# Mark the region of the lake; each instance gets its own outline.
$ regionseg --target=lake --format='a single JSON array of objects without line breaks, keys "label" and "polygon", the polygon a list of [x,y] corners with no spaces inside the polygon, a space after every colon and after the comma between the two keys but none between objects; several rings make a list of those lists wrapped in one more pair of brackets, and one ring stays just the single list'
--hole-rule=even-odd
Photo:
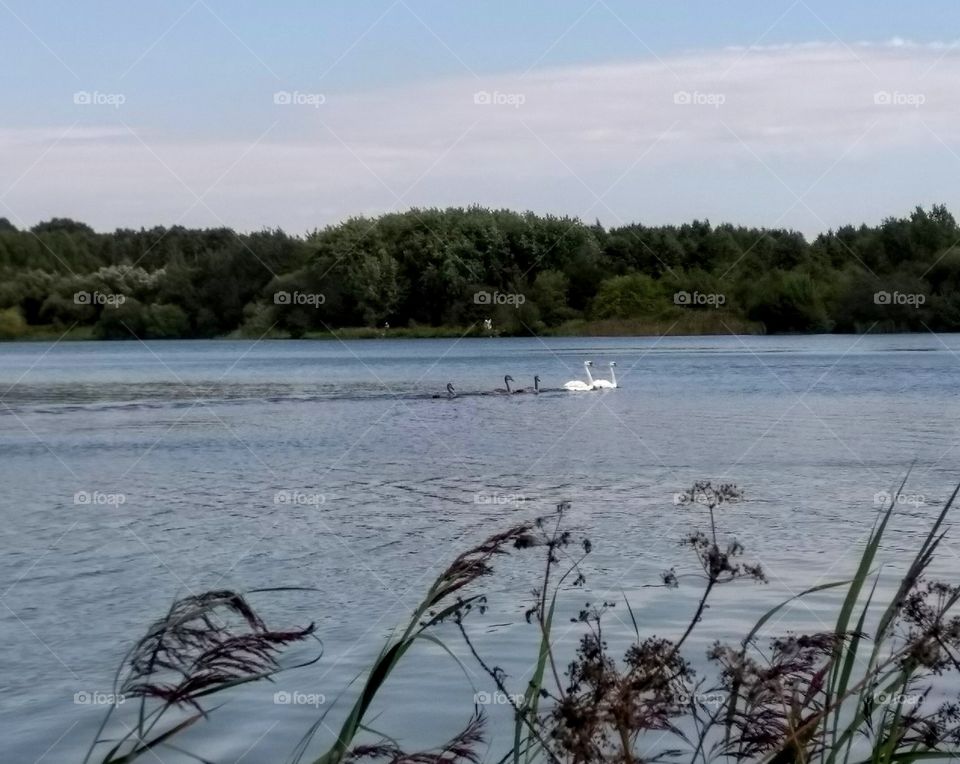
[{"label": "lake", "polygon": [[[213,588],[316,587],[250,598],[274,627],[316,622],[324,653],[318,664],[241,691],[184,740],[193,752],[220,761],[281,761],[319,714],[332,707],[317,750],[352,697],[351,681],[368,666],[392,628],[409,616],[432,579],[457,552],[512,523],[549,512],[561,500],[570,500],[569,524],[588,533],[595,548],[586,566],[587,590],[567,593],[564,613],[575,613],[585,599],[629,599],[644,630],[678,637],[699,593],[694,584],[673,591],[650,587],[663,569],[695,566],[678,541],[705,520],[695,509],[674,506],[673,496],[699,479],[736,482],[747,500],[724,510],[722,523],[768,571],[769,584],[739,583],[720,591],[689,651],[695,660],[712,638],[736,639],[765,609],[807,587],[850,574],[877,511],[875,496],[892,488],[916,462],[882,559],[898,571],[960,476],[960,335],[592,338],[336,341],[191,341],[0,344],[0,505],[4,550],[0,563],[0,723],[7,761],[81,761],[105,709],[92,701],[111,691],[114,672],[126,649],[176,597]],[[437,646],[424,644],[394,678],[380,704],[376,727],[413,747],[440,744],[468,720],[475,692],[493,689],[465,656],[468,676]],[[522,618],[540,566],[530,553],[504,559],[498,575],[485,580],[491,609],[471,625],[481,645],[522,693],[537,634]],[[600,377],[615,360],[620,388],[603,392],[433,397],[451,381],[461,393],[492,391],[507,373],[528,389],[536,373],[548,389],[582,377],[586,358]],[[771,629],[826,629],[835,600],[825,596],[791,606]],[[323,697],[323,703],[274,704],[277,690]],[[942,568],[956,570],[957,541],[947,539]],[[628,630],[620,611],[611,618],[611,645]],[[287,660],[309,659],[312,647],[299,647]],[[464,656],[452,628],[440,635]],[[507,712],[495,704],[488,709],[494,723]],[[165,751],[166,764],[190,759]],[[489,760],[506,741],[494,739]],[[573,643],[574,627],[560,636]]]}]

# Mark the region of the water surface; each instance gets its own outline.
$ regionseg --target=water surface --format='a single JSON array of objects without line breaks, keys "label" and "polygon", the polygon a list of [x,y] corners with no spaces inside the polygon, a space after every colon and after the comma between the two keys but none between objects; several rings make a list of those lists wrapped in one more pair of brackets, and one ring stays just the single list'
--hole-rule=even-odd
[{"label": "water surface", "polygon": [[[672,504],[673,494],[701,478],[739,483],[748,500],[725,513],[723,523],[768,571],[769,585],[744,584],[720,592],[691,651],[696,660],[712,637],[734,638],[766,608],[810,585],[848,574],[876,512],[875,498],[917,463],[884,556],[894,572],[958,478],[960,335],[481,340],[46,343],[0,344],[0,525],[2,532],[0,635],[0,722],[9,761],[78,761],[91,740],[103,709],[80,700],[111,689],[114,669],[131,641],[179,595],[215,588],[310,586],[318,590],[253,598],[274,626],[317,622],[325,653],[316,665],[236,694],[189,743],[193,752],[222,761],[280,761],[319,713],[331,706],[330,727],[353,690],[348,685],[378,651],[390,629],[409,615],[432,578],[457,551],[497,530],[571,500],[570,523],[588,532],[596,549],[587,567],[588,591],[569,593],[565,606],[572,614],[587,600],[629,598],[644,627],[663,635],[680,634],[698,591],[646,588],[665,567],[691,567],[677,542],[704,518]],[[412,746],[438,744],[467,721],[476,689],[442,650],[425,645],[392,681],[376,725]],[[521,692],[536,636],[522,618],[538,567],[530,556],[504,560],[499,575],[486,581],[492,607],[472,628]],[[464,394],[502,387],[504,373],[529,389],[536,373],[548,389],[582,376],[586,358],[599,376],[615,360],[621,388],[597,393],[431,398],[451,380]],[[773,628],[826,628],[832,601],[825,596],[791,607]],[[272,703],[277,690],[326,695],[324,708]],[[956,565],[956,543],[944,549],[945,568]],[[626,633],[612,614],[612,642]],[[477,690],[491,690],[478,671],[472,674]],[[163,762],[186,761],[166,751]]]}]

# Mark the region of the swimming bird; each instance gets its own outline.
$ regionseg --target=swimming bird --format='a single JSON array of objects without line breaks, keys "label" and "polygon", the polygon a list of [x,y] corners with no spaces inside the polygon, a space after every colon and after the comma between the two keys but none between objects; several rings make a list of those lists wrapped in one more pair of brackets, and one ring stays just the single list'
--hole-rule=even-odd
[{"label": "swimming bird", "polygon": [[451,381],[446,384],[446,394],[435,394],[432,396],[434,399],[443,398],[453,398],[457,397],[457,393]]},{"label": "swimming bird", "polygon": [[503,388],[498,388],[494,390],[495,393],[502,394],[512,394],[514,391],[510,387],[510,382],[514,381],[511,375],[506,375],[504,378],[505,389]]},{"label": "swimming bird", "polygon": [[614,366],[615,368],[617,362],[610,362],[609,364],[611,376],[611,380],[602,379],[598,379],[593,382],[594,389],[608,389],[617,388],[618,386],[615,376]]},{"label": "swimming bird", "polygon": [[572,380],[567,382],[563,385],[563,389],[567,391],[590,391],[594,389],[594,382],[589,368],[593,365],[591,361],[585,361],[584,366],[588,381],[587,383],[580,380]]},{"label": "swimming bird", "polygon": [[535,375],[534,380],[534,384],[533,388],[520,388],[512,391],[513,394],[524,394],[530,392],[532,392],[537,395],[540,391],[539,382],[540,384],[540,377],[537,375]]}]

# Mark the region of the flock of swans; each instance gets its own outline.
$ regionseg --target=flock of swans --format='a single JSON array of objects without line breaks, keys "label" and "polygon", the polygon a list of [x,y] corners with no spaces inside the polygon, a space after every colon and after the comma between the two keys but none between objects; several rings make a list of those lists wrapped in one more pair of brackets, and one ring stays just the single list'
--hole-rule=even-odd
[{"label": "flock of swans", "polygon": [[[616,362],[609,362],[610,379],[594,379],[590,369],[594,366],[592,361],[585,361],[584,365],[587,381],[579,380],[572,380],[567,382],[560,388],[540,388],[540,375],[534,375],[534,383],[532,388],[512,388],[510,383],[515,381],[511,375],[504,376],[504,387],[495,389],[492,393],[487,392],[471,393],[475,395],[509,395],[530,393],[537,394],[544,392],[587,392],[596,390],[617,388],[618,384],[615,375]],[[433,395],[432,398],[455,398],[464,394],[458,392],[452,382],[446,385],[446,393]]]}]

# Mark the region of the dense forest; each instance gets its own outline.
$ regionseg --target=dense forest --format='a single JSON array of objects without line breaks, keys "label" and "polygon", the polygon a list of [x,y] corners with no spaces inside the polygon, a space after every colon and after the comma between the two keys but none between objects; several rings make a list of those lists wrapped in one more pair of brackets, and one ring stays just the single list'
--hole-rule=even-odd
[{"label": "dense forest", "polygon": [[916,209],[906,218],[889,218],[876,227],[847,225],[808,242],[800,233],[695,222],[678,226],[628,225],[611,229],[570,218],[480,208],[416,209],[371,219],[359,217],[300,237],[273,230],[241,234],[228,229],[159,228],[98,233],[83,223],[56,218],[23,231],[0,217],[0,338],[26,338],[65,333],[109,339],[238,336],[309,336],[346,328],[353,336],[422,334],[641,333],[651,330],[681,332],[844,332],[960,329],[960,227],[944,206]]}]

